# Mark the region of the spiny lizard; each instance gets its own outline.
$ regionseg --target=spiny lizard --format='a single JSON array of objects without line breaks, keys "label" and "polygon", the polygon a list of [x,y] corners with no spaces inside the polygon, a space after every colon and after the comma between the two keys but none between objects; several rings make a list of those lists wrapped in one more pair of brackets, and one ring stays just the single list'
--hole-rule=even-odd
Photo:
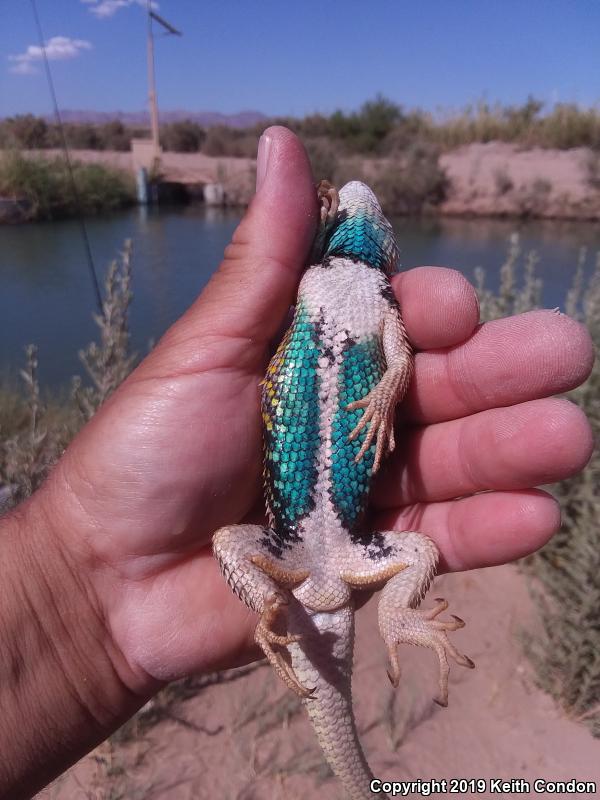
[{"label": "spiny lizard", "polygon": [[436,571],[438,550],[428,537],[415,531],[367,531],[363,526],[371,479],[386,454],[394,449],[394,411],[406,392],[412,372],[413,356],[389,278],[396,268],[398,251],[393,231],[371,189],[357,181],[348,183],[338,192],[325,181],[318,186],[321,220],[310,261],[300,283],[293,322],[272,359],[262,385],[262,412],[264,424],[264,478],[269,527],[246,524],[222,528],[214,534],[213,549],[225,578],[236,595],[261,616],[254,637],[281,679],[303,699],[327,760],[352,800],[364,800],[373,796],[369,788],[372,775],[357,738],[351,699],[355,591],[382,589],[378,609],[379,627],[391,660],[390,681],[397,687],[400,675],[397,647],[401,642],[433,648],[440,663],[439,703],[446,706],[448,689],[448,655],[464,667],[474,665],[449,642],[446,634],[465,625],[457,616],[446,622],[438,617],[448,604],[440,599],[430,611],[417,609]]}]

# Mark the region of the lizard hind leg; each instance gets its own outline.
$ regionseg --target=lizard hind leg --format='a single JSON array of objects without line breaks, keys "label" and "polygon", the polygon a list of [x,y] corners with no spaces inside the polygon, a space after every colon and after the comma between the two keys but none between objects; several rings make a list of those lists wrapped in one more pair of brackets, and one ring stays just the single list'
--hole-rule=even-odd
[{"label": "lizard hind leg", "polygon": [[290,689],[303,698],[310,697],[312,689],[302,685],[280,649],[299,641],[299,636],[278,632],[281,627],[286,627],[287,607],[290,601],[290,590],[300,585],[310,575],[307,570],[298,569],[291,562],[290,554],[295,549],[293,543],[282,543],[271,529],[257,525],[244,524],[221,528],[213,536],[213,551],[223,574],[232,591],[249,607],[261,615],[255,631],[255,640],[278,675]]},{"label": "lizard hind leg", "polygon": [[440,667],[438,704],[446,707],[448,700],[448,655],[461,666],[473,668],[474,664],[468,657],[460,653],[448,638],[448,633],[464,627],[465,622],[453,615],[451,620],[440,620],[439,615],[449,607],[445,600],[437,599],[434,608],[426,610],[418,608],[434,574],[438,556],[437,549],[429,538],[417,532],[393,532],[382,535],[391,537],[406,563],[406,568],[396,573],[387,583],[381,594],[378,610],[380,632],[387,646],[391,665],[388,675],[394,687],[399,686],[400,668],[397,649],[400,644],[418,645],[432,649],[437,655]]}]

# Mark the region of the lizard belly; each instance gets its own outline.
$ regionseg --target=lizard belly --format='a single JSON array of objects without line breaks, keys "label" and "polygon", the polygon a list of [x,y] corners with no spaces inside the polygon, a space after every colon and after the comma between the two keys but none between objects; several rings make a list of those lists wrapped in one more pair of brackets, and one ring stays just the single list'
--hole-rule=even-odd
[{"label": "lizard belly", "polygon": [[323,531],[346,539],[360,521],[366,506],[373,463],[374,447],[370,448],[358,464],[355,460],[365,434],[350,442],[348,437],[362,416],[362,410],[348,411],[347,405],[366,396],[380,381],[386,367],[382,343],[382,324],[387,307],[386,292],[390,285],[385,275],[364,264],[340,258],[331,260],[328,266],[311,268],[303,278],[299,293],[311,317],[318,319],[320,350],[317,373],[319,383],[320,427],[321,438],[317,461],[317,476],[315,484],[315,507],[304,523],[304,527],[318,540]]}]

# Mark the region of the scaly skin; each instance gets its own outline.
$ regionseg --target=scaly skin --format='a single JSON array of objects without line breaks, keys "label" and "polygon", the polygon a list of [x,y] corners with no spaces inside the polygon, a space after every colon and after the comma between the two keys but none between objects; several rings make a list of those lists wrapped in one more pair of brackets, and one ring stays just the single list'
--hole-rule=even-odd
[{"label": "scaly skin", "polygon": [[438,551],[429,537],[417,532],[368,532],[362,527],[371,478],[387,453],[394,449],[394,410],[406,392],[412,371],[412,353],[389,281],[398,260],[394,234],[371,190],[363,184],[351,181],[338,193],[325,181],[319,186],[321,226],[313,248],[311,263],[300,283],[294,320],[269,366],[263,385],[262,409],[265,434],[265,490],[270,526],[240,525],[219,529],[214,535],[213,548],[227,582],[242,601],[261,615],[255,638],[282,681],[303,698],[325,756],[351,800],[368,800],[372,775],[358,741],[351,701],[351,682],[355,591],[383,588],[378,606],[379,626],[390,657],[389,679],[397,687],[400,675],[397,648],[400,643],[418,644],[435,650],[440,664],[439,704],[447,704],[448,655],[465,667],[474,665],[449,642],[446,634],[465,625],[457,616],[446,622],[437,617],[448,605],[440,599],[431,611],[417,609],[435,573]]}]

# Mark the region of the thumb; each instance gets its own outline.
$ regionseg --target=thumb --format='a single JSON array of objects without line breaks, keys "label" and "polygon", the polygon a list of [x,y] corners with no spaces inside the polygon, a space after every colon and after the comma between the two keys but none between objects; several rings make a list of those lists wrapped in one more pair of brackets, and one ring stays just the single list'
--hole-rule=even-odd
[{"label": "thumb", "polygon": [[225,252],[223,261],[200,296],[186,313],[166,334],[158,349],[168,362],[176,351],[179,366],[187,371],[214,366],[214,359],[250,368],[262,361],[265,346],[277,332],[294,297],[299,278],[315,234],[317,217],[317,199],[309,161],[303,146],[297,136],[282,126],[272,126],[263,133],[259,143],[257,166],[257,192]]}]

